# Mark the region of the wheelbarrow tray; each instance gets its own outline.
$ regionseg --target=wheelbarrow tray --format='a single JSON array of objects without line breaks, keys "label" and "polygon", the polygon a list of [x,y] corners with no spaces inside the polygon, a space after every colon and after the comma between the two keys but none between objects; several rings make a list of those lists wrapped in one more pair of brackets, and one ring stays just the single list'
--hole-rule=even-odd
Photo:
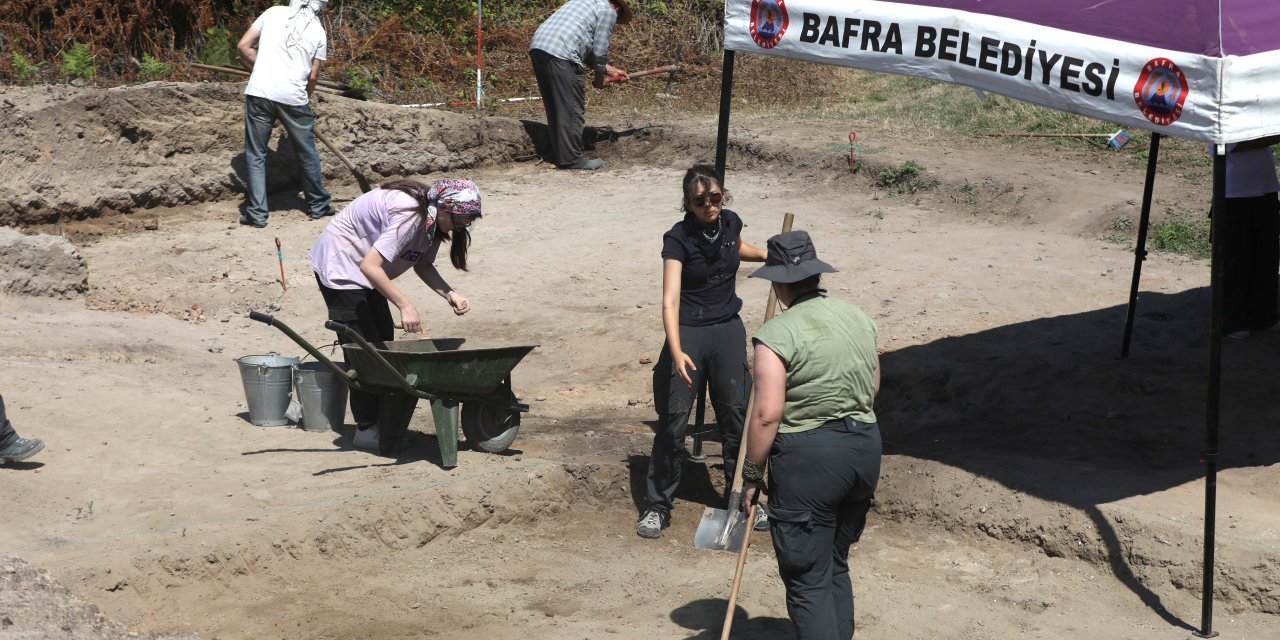
[{"label": "wheelbarrow tray", "polygon": [[[515,367],[537,345],[462,348],[466,339],[458,338],[427,339],[386,342],[374,350],[391,365],[401,377],[410,380],[416,390],[438,397],[454,397],[481,396],[495,392]],[[349,367],[355,370],[362,385],[367,388],[400,389],[400,381],[378,364],[372,355],[356,343],[343,344],[344,354]]]}]

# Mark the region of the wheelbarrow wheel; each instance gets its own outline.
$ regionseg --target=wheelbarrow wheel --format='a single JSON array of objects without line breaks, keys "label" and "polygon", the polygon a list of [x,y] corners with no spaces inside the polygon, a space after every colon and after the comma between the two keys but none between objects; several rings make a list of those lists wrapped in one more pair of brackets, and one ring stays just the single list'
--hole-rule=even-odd
[{"label": "wheelbarrow wheel", "polygon": [[508,449],[517,436],[520,423],[520,413],[488,404],[471,402],[463,404],[461,412],[461,427],[467,441],[474,448],[492,453],[500,453]]}]

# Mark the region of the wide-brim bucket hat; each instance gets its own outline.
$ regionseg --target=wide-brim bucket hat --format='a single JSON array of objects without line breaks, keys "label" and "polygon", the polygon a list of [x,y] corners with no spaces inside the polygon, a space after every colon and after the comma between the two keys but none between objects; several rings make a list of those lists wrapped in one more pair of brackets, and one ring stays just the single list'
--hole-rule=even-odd
[{"label": "wide-brim bucket hat", "polygon": [[816,250],[808,233],[802,229],[772,236],[767,242],[767,255],[764,266],[751,273],[749,277],[766,279],[774,282],[788,284],[798,282],[817,274],[838,272],[835,268],[817,257]]}]

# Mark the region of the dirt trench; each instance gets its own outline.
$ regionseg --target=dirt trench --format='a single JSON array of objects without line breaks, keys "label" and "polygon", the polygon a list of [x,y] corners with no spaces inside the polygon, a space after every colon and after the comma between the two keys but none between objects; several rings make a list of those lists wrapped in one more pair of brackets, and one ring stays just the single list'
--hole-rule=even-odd
[{"label": "dirt trench", "polygon": [[[7,177],[0,189],[0,225],[26,227],[129,214],[138,216],[141,211],[231,199],[244,192],[242,83],[180,83],[156,82],[104,90],[57,85],[6,89],[0,97],[0,127],[12,133],[0,143],[0,169]],[[374,183],[387,176],[415,175],[505,161],[533,152],[529,138],[518,121],[508,118],[486,118],[428,109],[416,109],[321,95],[313,105],[318,127]],[[268,192],[285,191],[298,185],[292,148],[278,128],[267,158]],[[326,179],[340,185],[354,180],[335,155],[318,142]]]},{"label": "dirt trench", "polygon": [[[228,361],[235,355],[297,348],[243,317],[248,309],[273,309],[312,339],[322,338],[323,307],[307,286],[305,250],[319,228],[293,211],[273,212],[270,237],[234,224],[234,181],[219,190],[164,191],[184,206],[114,211],[86,193],[75,207],[105,230],[83,249],[90,266],[88,302],[4,300],[0,350],[13,376],[4,392],[17,419],[53,442],[41,465],[12,476],[22,495],[9,539],[76,593],[133,628],[227,637],[716,637],[733,561],[689,548],[699,512],[721,498],[715,447],[707,464],[691,464],[672,529],[655,543],[635,538],[636,501],[650,442],[649,367],[661,340],[655,301],[656,240],[678,217],[672,183],[713,147],[710,120],[642,128],[597,146],[607,171],[591,177],[505,159],[528,148],[528,135],[518,120],[358,108],[413,122],[443,122],[435,153],[415,156],[408,139],[385,167],[437,175],[463,167],[485,190],[487,213],[472,273],[450,273],[480,306],[473,318],[430,313],[433,329],[541,345],[518,370],[517,392],[534,407],[511,456],[465,453],[454,471],[437,467],[427,434],[399,458],[381,459],[349,450],[346,434],[254,429],[238,413],[245,401]],[[879,401],[888,454],[873,525],[857,549],[860,632],[870,638],[1159,638],[1193,624],[1199,596],[1200,441],[1204,311],[1203,263],[1153,255],[1132,360],[1114,359],[1129,252],[1096,240],[1098,223],[1133,200],[1111,182],[1138,170],[1117,158],[980,155],[979,147],[931,150],[902,139],[864,166],[888,168],[925,156],[941,188],[897,196],[873,186],[873,172],[853,174],[828,139],[744,118],[735,123],[728,185],[756,243],[771,233],[783,211],[796,211],[834,265],[829,289],[866,307],[881,328],[885,386]],[[1276,345],[1264,339],[1230,353],[1224,423],[1232,425],[1224,459],[1216,599],[1240,637],[1266,637],[1275,624],[1277,559],[1273,497],[1280,448],[1270,426],[1277,418],[1266,381]],[[239,97],[234,85],[147,85],[100,98],[58,87],[22,110],[58,136],[57,114],[95,117],[120,96],[161,94],[151,112],[208,99],[219,122],[189,128],[218,142],[171,155],[196,174],[239,153]],[[783,638],[789,629],[767,537],[760,537],[742,599],[743,638]],[[166,153],[158,143],[188,130],[169,121],[170,135],[120,135],[137,154]],[[763,290],[743,277],[744,323],[759,325]],[[273,237],[283,238],[289,292],[281,291]],[[127,194],[139,187],[127,170],[100,169]],[[396,136],[371,117],[349,135]],[[995,185],[972,202],[956,199],[966,184]],[[150,229],[113,223],[141,215],[159,220]],[[338,170],[333,183],[342,198],[356,191]],[[467,165],[429,164],[455,150]],[[1174,187],[1160,197],[1193,197]],[[428,417],[413,428],[431,434]]]}]

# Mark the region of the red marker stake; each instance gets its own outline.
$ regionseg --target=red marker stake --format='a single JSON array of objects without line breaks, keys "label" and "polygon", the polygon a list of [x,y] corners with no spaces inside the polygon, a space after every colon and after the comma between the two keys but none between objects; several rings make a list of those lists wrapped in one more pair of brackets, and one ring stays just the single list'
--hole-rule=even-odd
[{"label": "red marker stake", "polygon": [[283,290],[287,292],[287,284],[285,280],[285,274],[283,266],[283,261],[282,248],[280,239],[276,236],[275,241],[277,249],[277,255],[281,276],[281,282]]}]

